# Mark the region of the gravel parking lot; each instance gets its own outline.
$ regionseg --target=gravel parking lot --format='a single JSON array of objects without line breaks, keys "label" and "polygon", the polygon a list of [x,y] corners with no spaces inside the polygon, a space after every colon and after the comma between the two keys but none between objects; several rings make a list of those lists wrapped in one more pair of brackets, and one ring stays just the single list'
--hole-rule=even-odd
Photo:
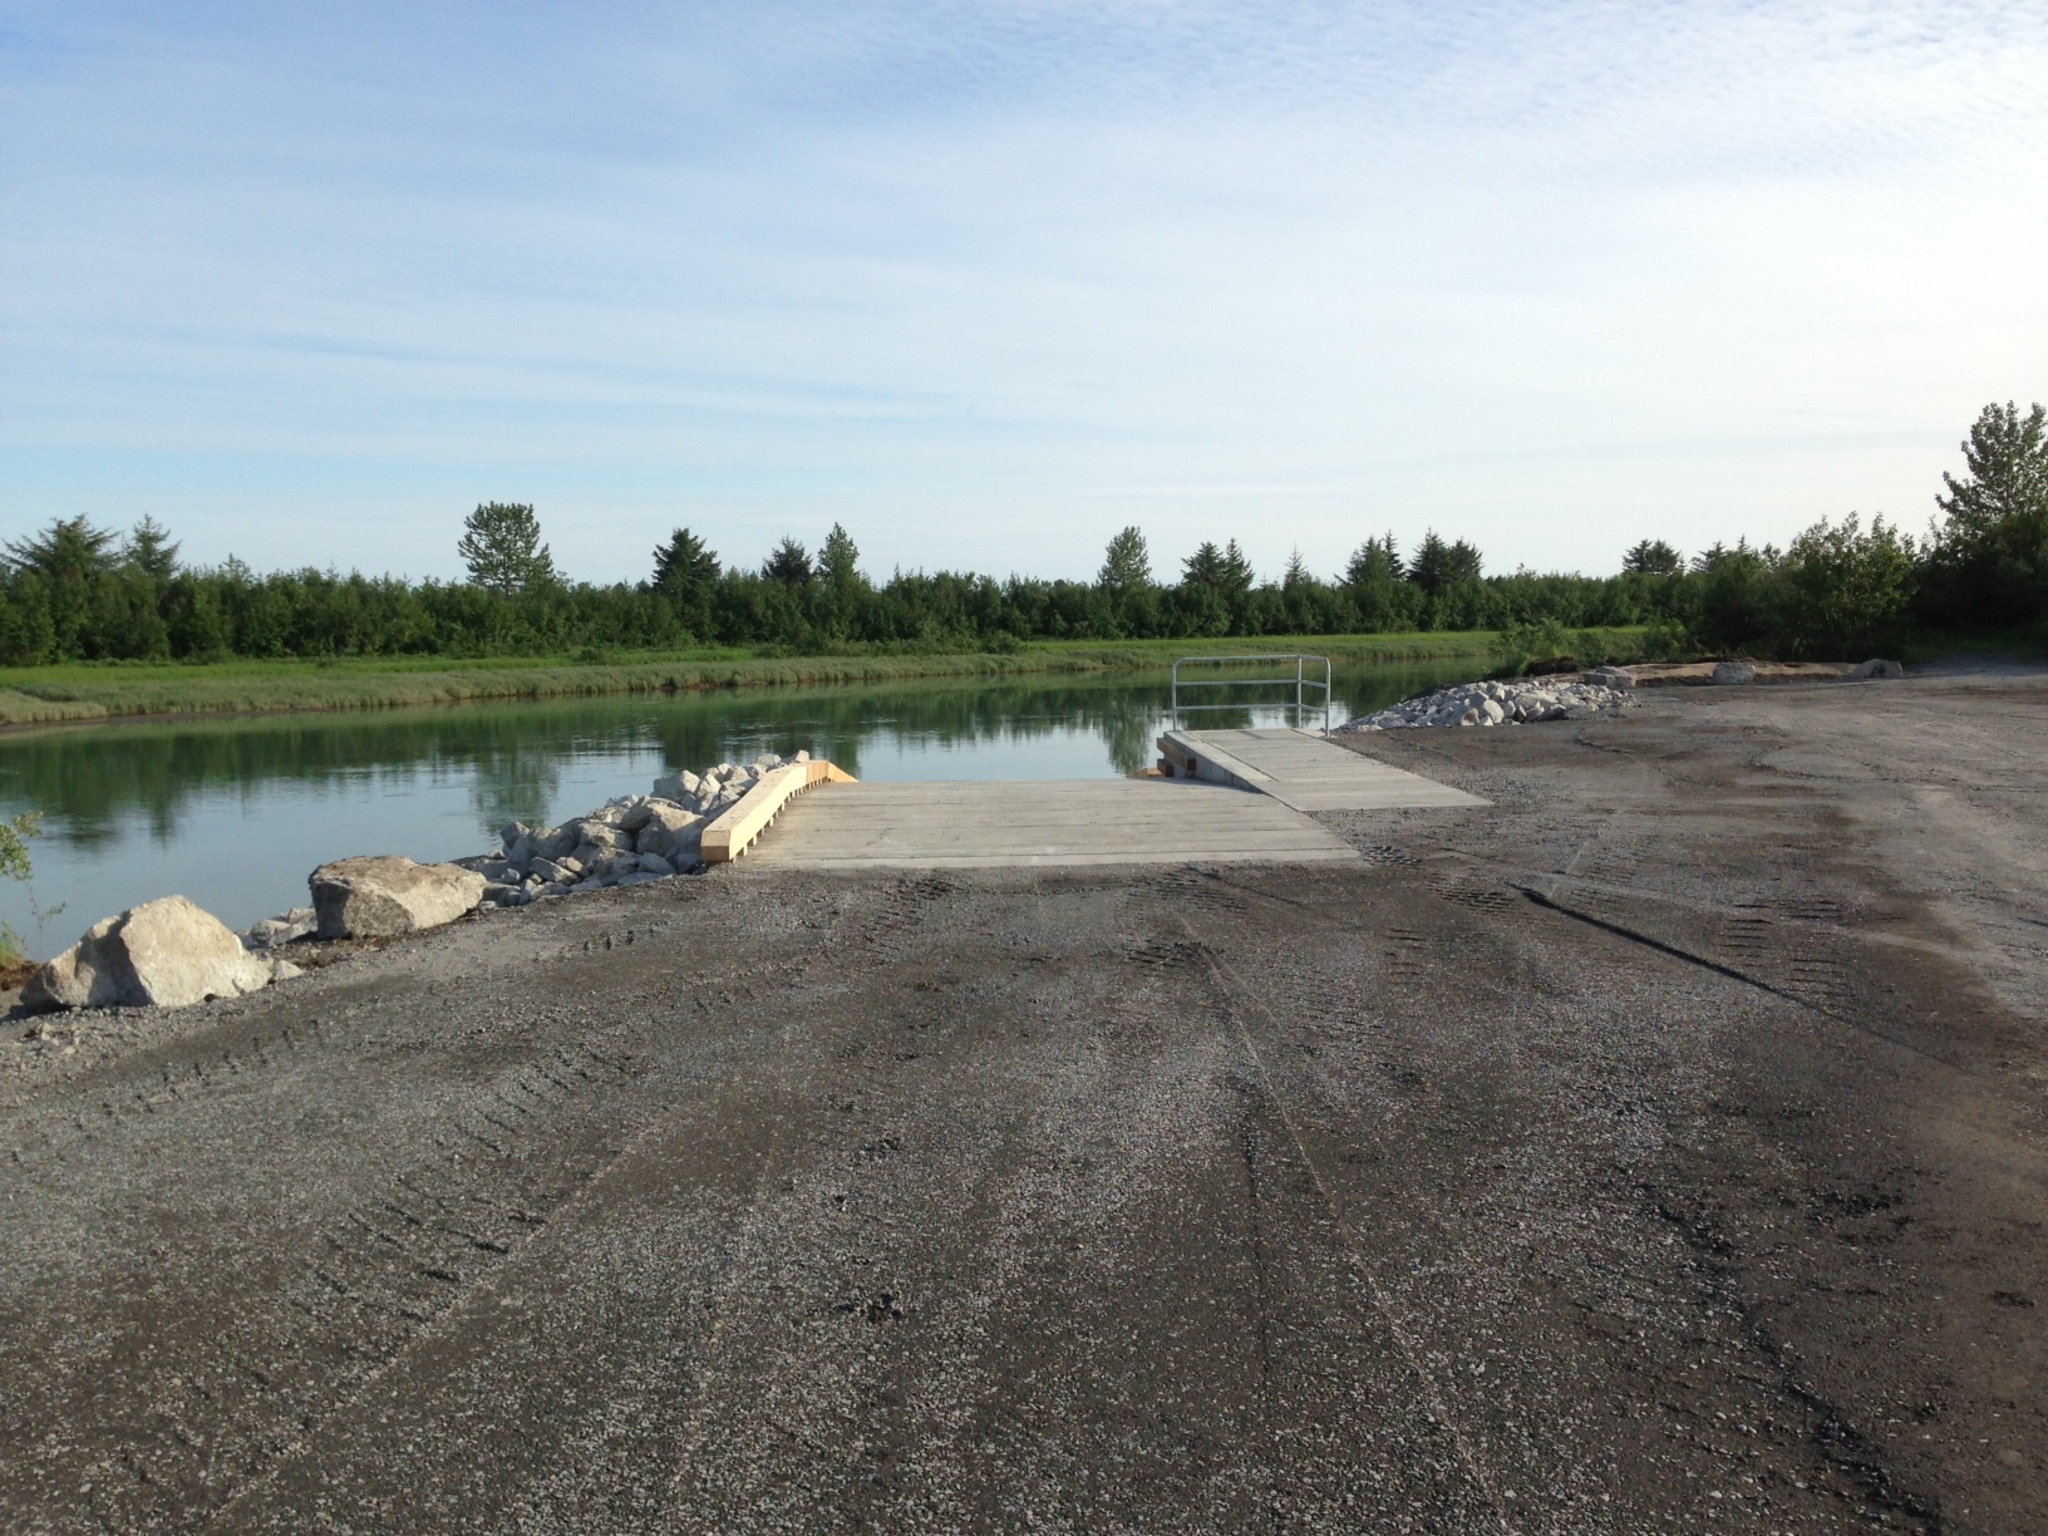
[{"label": "gravel parking lot", "polygon": [[750,868],[499,914],[355,958],[249,998],[183,1012],[8,1020],[0,1034],[0,1143],[6,1162],[0,1301],[0,1525],[11,1531],[1630,1531],[2048,1531],[2048,1049],[2048,679],[1975,675],[1874,684],[1665,690],[1623,720],[1369,735],[1351,746],[1488,797],[1491,808],[1325,816],[1365,857],[1355,865],[820,875]]}]

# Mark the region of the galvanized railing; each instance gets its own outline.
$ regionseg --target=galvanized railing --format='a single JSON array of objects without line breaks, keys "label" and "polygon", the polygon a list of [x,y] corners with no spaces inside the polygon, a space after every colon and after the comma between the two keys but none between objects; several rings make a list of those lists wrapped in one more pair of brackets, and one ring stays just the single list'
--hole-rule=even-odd
[{"label": "galvanized railing", "polygon": [[[1293,726],[1301,729],[1307,710],[1320,709],[1323,731],[1328,732],[1332,701],[1332,676],[1330,658],[1296,653],[1189,657],[1177,658],[1172,669],[1171,728],[1180,729],[1183,715],[1204,711],[1248,709],[1261,706],[1293,709]],[[1182,691],[1207,688],[1293,688],[1293,701],[1235,699],[1219,703],[1182,703]],[[1255,663],[1292,664],[1293,676],[1255,677],[1226,676],[1182,678],[1182,667],[1222,667]],[[1320,704],[1308,703],[1309,693],[1320,691]],[[1320,679],[1312,674],[1315,667],[1321,667]]]}]

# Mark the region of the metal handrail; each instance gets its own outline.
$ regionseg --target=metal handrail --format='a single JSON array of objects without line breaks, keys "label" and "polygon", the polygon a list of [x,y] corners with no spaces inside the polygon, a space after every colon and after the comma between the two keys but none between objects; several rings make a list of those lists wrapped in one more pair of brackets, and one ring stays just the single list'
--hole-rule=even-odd
[{"label": "metal handrail", "polygon": [[[1184,657],[1174,660],[1171,677],[1171,729],[1180,729],[1182,714],[1208,710],[1231,710],[1253,707],[1241,701],[1215,704],[1181,703],[1181,690],[1210,687],[1279,686],[1293,684],[1295,692],[1293,703],[1295,729],[1300,729],[1306,708],[1317,707],[1305,703],[1306,690],[1321,689],[1322,697],[1323,730],[1328,733],[1333,699],[1331,659],[1302,653],[1261,653],[1238,655]],[[1214,665],[1252,662],[1294,663],[1294,676],[1244,678],[1240,677],[1181,679],[1183,665]],[[1323,674],[1320,680],[1308,674],[1309,665],[1320,663]]]}]

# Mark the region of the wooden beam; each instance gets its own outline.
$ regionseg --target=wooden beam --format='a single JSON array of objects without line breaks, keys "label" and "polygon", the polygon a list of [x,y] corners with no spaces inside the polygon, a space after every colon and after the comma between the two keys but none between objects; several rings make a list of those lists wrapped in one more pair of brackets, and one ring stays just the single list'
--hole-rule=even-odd
[{"label": "wooden beam", "polygon": [[768,772],[742,798],[713,821],[701,838],[700,855],[707,865],[735,861],[771,825],[788,801],[814,784],[853,783],[858,781],[828,761],[815,759]]}]

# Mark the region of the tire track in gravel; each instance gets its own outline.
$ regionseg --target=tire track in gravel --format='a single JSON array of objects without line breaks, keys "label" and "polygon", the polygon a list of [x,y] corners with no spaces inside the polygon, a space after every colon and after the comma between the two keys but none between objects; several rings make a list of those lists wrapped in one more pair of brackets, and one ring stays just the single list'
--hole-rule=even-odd
[{"label": "tire track in gravel", "polygon": [[[604,1501],[592,1479],[566,1468],[540,1476],[524,1507],[535,1529],[642,1528],[751,1529],[801,1517],[791,1499],[829,1491],[826,1506],[845,1516],[890,1497],[890,1468],[918,1439],[897,1426],[931,1353],[916,1354],[913,1337],[938,1313],[932,1296],[961,1265],[957,1253],[938,1262],[924,1248],[976,1225],[977,1187],[1008,1166],[982,1135],[954,1133],[951,1156],[969,1161],[929,1171],[935,1133],[926,1110],[977,1058],[935,1033],[949,1005],[899,972],[873,974],[859,989],[838,985],[781,1038],[775,1068],[732,1083],[711,1120],[669,1117],[650,1129],[578,1206],[537,1241],[555,1262],[622,1229],[676,1234],[653,1243],[689,1255],[689,1277],[626,1279],[634,1292],[688,1296],[631,1347],[613,1330],[572,1353],[603,1359],[602,1378],[627,1384],[631,1400],[582,1430],[573,1416],[556,1430],[633,1492],[628,1502]],[[384,1459],[360,1447],[345,1452],[330,1436],[239,1521],[280,1523],[317,1465],[339,1459],[358,1466]],[[691,1189],[706,1182],[725,1190],[716,1237],[675,1220],[683,1192],[647,1183],[661,1167],[687,1168]],[[385,1394],[404,1401],[453,1366],[467,1336],[444,1331],[425,1353],[399,1365]],[[958,925],[976,926],[977,912],[953,910],[948,927],[898,964],[941,981],[959,966]],[[899,982],[938,1011],[929,1019],[876,1011],[867,997],[890,998]],[[1029,1023],[1042,969],[1019,960],[1015,1018]],[[628,1468],[652,1457],[677,1470],[665,1496]],[[1039,899],[1030,889],[980,903],[1029,915]],[[963,1212],[922,1231],[905,1223],[932,1204]],[[365,1433],[370,1427],[359,1413],[331,1433]],[[944,1370],[959,1372],[965,1353],[941,1349]],[[407,1477],[429,1482],[437,1473],[419,1465]],[[891,1049],[894,1038],[916,1041],[910,1054]],[[863,1405],[856,1419],[841,1416],[847,1402]],[[494,1400],[484,1416],[517,1410]],[[847,1102],[818,1103],[853,1087]],[[373,1513],[367,1492],[351,1507]],[[544,1301],[527,1310],[557,1316]]]},{"label": "tire track in gravel", "polygon": [[[105,1522],[155,1521],[170,1504],[192,1516],[275,1469],[327,1417],[355,1398],[595,1180],[622,1149],[625,1132],[657,1107],[649,1094],[687,1090],[689,1079],[650,1082],[647,1054],[661,1023],[677,1012],[603,1022],[546,1004],[509,1010],[479,1049],[491,1066],[470,1086],[446,1093],[428,1118],[406,1112],[400,1137],[357,1163],[348,1182],[373,1181],[343,1204],[308,1212],[296,1264],[267,1242],[261,1282],[224,1329],[198,1296],[175,1302],[177,1252],[164,1249],[138,1278],[89,1369],[60,1367],[16,1388],[0,1428],[0,1503],[42,1500],[70,1478],[62,1451],[31,1451],[8,1427],[114,1413],[128,1419],[126,1464],[76,1474]],[[185,1122],[241,1113],[266,1098],[281,1129],[292,1118],[283,1101],[317,1102],[338,1063],[348,1081],[372,1055],[374,1081],[395,1081],[434,1054],[439,1007],[431,1002],[409,1028],[361,1027],[363,1000],[376,996],[376,979],[334,977],[345,985],[315,1002],[303,991],[270,995],[272,1008],[306,997],[315,1018],[279,1028],[245,1002],[213,1029],[154,1044],[135,1057],[98,1065],[60,1090],[62,1110],[30,1105],[7,1116],[11,1166],[45,1185],[92,1177],[95,1168],[145,1159]],[[823,948],[797,962],[781,957],[694,976],[689,1015],[746,1007],[766,983],[786,985],[823,959]],[[598,965],[666,924],[641,923],[555,944],[536,956],[551,967]],[[841,935],[856,951],[870,943],[857,920]],[[731,1049],[758,1056],[762,1042],[740,1033]],[[281,1190],[299,1181],[284,1170],[269,1169]],[[706,1060],[693,1073],[699,1082],[718,1069]],[[115,1249],[114,1269],[139,1262]]]},{"label": "tire track in gravel", "polygon": [[[1688,1436],[1723,1468],[1739,1468],[1756,1457],[1757,1435],[1776,1441],[1779,1456],[1810,1465],[1806,1482],[1781,1482],[1777,1499],[1813,1503],[1801,1528],[1835,1528],[1840,1514],[1826,1500],[1845,1500],[1869,1519],[1903,1518],[1919,1530],[1940,1528],[1939,1506],[1856,1425],[1858,1416],[1801,1373],[1766,1311],[1742,1293],[1738,1272],[1722,1274],[1711,1257],[1687,1265],[1705,1277],[1705,1289],[1697,1281],[1648,1280],[1640,1273],[1657,1225],[1670,1223],[1674,1191],[1653,1181],[1633,1180],[1602,1195],[1596,1186],[1584,1195],[1634,1225],[1633,1253],[1623,1247],[1592,1294],[1634,1292],[1652,1310],[1642,1321],[1661,1331],[1703,1312],[1720,1341],[1712,1346],[1716,1376],[1703,1380],[1686,1375],[1683,1362],[1690,1349],[1673,1339],[1634,1368],[1654,1372],[1680,1394],[1667,1411],[1673,1428],[1692,1423]],[[1304,962],[1312,947],[1284,959],[1259,950],[1250,973],[1239,972],[1226,957],[1228,941],[1218,932],[1203,940],[1241,1021],[1258,1020],[1260,1038],[1273,1044],[1265,1063],[1270,1077],[1294,1079],[1305,1100],[1298,1122],[1306,1140],[1346,1163],[1345,1147],[1369,1147],[1388,1134],[1414,1145],[1412,1135],[1398,1124],[1383,1133],[1367,1116],[1374,1096],[1354,1051],[1348,1068],[1318,1043],[1383,1052],[1390,1042],[1349,1025],[1329,992],[1351,994],[1371,986],[1370,971],[1311,970]],[[1498,1068],[1528,1093],[1569,1105],[1594,1085],[1545,1082],[1560,1066],[1556,1040],[1546,1040],[1542,1057],[1511,1056]],[[1456,1252],[1464,1246],[1455,1222],[1473,1217],[1459,1205],[1440,1211],[1433,1199],[1410,1203],[1401,1221],[1437,1232],[1424,1247]],[[1573,1222],[1570,1205],[1553,1192],[1540,1204],[1519,1212],[1515,1204],[1479,1217],[1498,1234],[1525,1224]],[[1511,973],[1481,932],[1458,937],[1439,933],[1439,941],[1462,952],[1481,975]],[[1495,1163],[1519,1179],[1540,1178],[1540,1166],[1522,1168],[1511,1120],[1498,1127],[1506,1163]],[[1526,1029],[1515,1021],[1513,995],[1502,995],[1495,1052]],[[1615,1234],[1595,1218],[1570,1245],[1579,1252],[1609,1245]],[[1737,1436],[1716,1431],[1745,1394],[1757,1399],[1740,1417],[1749,1421]],[[1483,904],[1457,903],[1489,927],[1513,915]],[[1525,1321],[1522,1348],[1539,1354],[1517,1357],[1524,1365],[1540,1358],[1540,1333]],[[1558,1528],[1609,1528],[1582,1510]],[[1459,1328],[1468,1349],[1485,1333],[1473,1315]],[[1430,1064],[1421,1060],[1422,1072],[1394,1082],[1418,1088],[1426,1086]],[[1572,1290],[1581,1289],[1574,1260],[1556,1278]],[[1385,1222],[1367,1206],[1353,1218],[1362,1227]],[[1568,1166],[1596,1153],[1591,1145],[1575,1153],[1559,1148]],[[1516,985],[1537,984],[1539,996],[1555,984],[1537,976],[1521,976]],[[1704,1404],[1694,1404],[1687,1389],[1696,1382],[1707,1390]],[[1533,1321],[1528,1299],[1505,1307]],[[1476,1439],[1496,1432],[1482,1413]],[[1659,1111],[1667,1119],[1685,1114],[1673,1103]],[[1702,1240],[1687,1229],[1687,1247],[1698,1248]],[[1481,1205],[1499,1205],[1499,1194],[1485,1194]],[[1376,1226],[1382,1249],[1392,1232]],[[1780,1005],[1801,1008],[1801,999],[1781,998]],[[1753,1379],[1762,1396],[1738,1384]],[[1348,1120],[1356,1122],[1351,1132],[1334,1129]],[[1723,1513],[1734,1517],[1740,1507],[1731,1503]],[[1519,1519],[1536,1514],[1524,1503]],[[1410,1242],[1409,1265],[1420,1256]],[[1351,1181],[1339,1168],[1337,1184]],[[1378,955],[1361,945],[1360,957]],[[1809,1484],[1826,1495],[1804,1493]],[[1497,1110],[1481,1116],[1490,1125]],[[1512,932],[1504,920],[1500,938]],[[1551,1033],[1538,1027],[1532,1039]]]},{"label": "tire track in gravel", "polygon": [[1195,945],[1220,997],[1224,1013],[1234,1025],[1252,1077],[1284,1129],[1294,1158],[1308,1175],[1341,1240],[1348,1264],[1393,1340],[1432,1422],[1442,1427],[1495,1529],[1512,1536],[1513,1531],[1495,1474],[1482,1458],[1478,1445],[1454,1413],[1437,1374],[1401,1309],[1396,1307],[1333,1184],[1306,1142],[1294,1111],[1269,1068],[1244,1015],[1254,1011],[1263,1015],[1269,1028],[1276,1025],[1243,978],[1183,912],[1175,917],[1188,939]]},{"label": "tire track in gravel", "polygon": [[[695,1013],[708,1023],[733,1012],[752,1013],[802,988],[822,965],[842,969],[852,960],[868,968],[885,964],[896,933],[919,922],[921,914],[953,892],[943,880],[906,880],[887,890],[874,908],[838,906],[814,929],[815,947],[797,958],[775,958],[691,976]],[[609,1178],[633,1151],[661,1139],[675,1111],[652,1106],[652,1115],[637,1125],[621,1125],[600,1164],[576,1171],[579,1180],[529,1222],[532,1229],[560,1223]],[[744,1069],[742,1063],[772,1061],[784,1055],[793,1036],[812,1027],[799,1011],[784,1007],[774,1010],[781,1023],[772,1035],[745,1034],[745,1048],[699,1066],[685,1083],[667,1084],[668,1093],[721,1081]],[[584,940],[582,951],[595,957],[616,953],[634,938],[629,928],[623,941],[609,931]],[[394,1350],[350,1396],[352,1400],[403,1361],[403,1351]],[[426,1324],[455,1313],[467,1298],[455,1297]],[[290,1456],[274,1462],[261,1482],[271,1482]],[[495,1134],[511,1134],[502,1119],[487,1115]],[[761,1187],[758,1182],[745,1208],[751,1213],[758,1209]],[[745,1252],[749,1227],[742,1227],[735,1252]],[[463,1134],[487,1144],[493,1138],[464,1127]],[[302,1437],[290,1450],[301,1455],[310,1439]],[[750,892],[756,903],[773,900],[766,892]],[[757,1153],[768,1167],[773,1144]],[[494,1087],[490,1099],[504,1103],[504,1093]],[[503,1150],[505,1163],[517,1165],[510,1149]],[[326,1416],[346,1411],[347,1403],[339,1403]]]}]

